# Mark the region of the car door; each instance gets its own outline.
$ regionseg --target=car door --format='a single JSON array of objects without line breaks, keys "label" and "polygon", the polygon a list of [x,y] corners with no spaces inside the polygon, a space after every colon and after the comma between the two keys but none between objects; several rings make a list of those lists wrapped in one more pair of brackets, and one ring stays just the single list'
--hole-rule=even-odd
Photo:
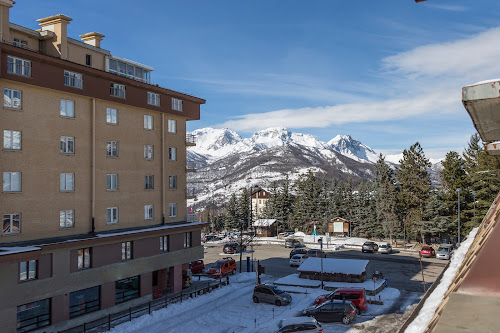
[{"label": "car door", "polygon": [[315,319],[321,322],[326,322],[333,321],[332,318],[333,308],[334,304],[332,303],[325,303],[325,304],[319,307],[315,315]]},{"label": "car door", "polygon": [[343,315],[344,317],[344,312],[345,304],[343,303],[335,303],[332,312],[332,320],[335,321],[342,321]]}]

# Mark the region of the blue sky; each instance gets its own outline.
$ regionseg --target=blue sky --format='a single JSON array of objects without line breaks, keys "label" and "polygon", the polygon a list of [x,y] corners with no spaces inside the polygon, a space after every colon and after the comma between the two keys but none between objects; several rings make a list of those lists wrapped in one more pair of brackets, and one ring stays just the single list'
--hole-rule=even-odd
[{"label": "blue sky", "polygon": [[37,30],[36,19],[60,13],[74,18],[68,28],[69,37],[76,38],[85,32],[96,31],[106,35],[101,45],[114,55],[155,67],[151,83],[206,99],[207,103],[202,106],[201,121],[188,122],[188,130],[206,127],[229,127],[245,137],[265,128],[282,126],[296,132],[308,133],[326,142],[338,134],[348,134],[379,152],[386,154],[399,153],[419,140],[429,158],[441,158],[450,150],[462,151],[475,128],[461,102],[461,87],[479,81],[500,77],[500,0],[430,0],[416,5],[413,0],[356,0],[306,1],[284,0],[222,1],[193,0],[187,1],[71,0],[18,0],[11,10],[11,22]]}]

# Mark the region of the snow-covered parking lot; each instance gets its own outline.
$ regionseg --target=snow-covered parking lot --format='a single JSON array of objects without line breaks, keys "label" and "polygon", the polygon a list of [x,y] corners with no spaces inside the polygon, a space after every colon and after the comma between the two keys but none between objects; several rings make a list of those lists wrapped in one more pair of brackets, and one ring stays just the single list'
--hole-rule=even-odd
[{"label": "snow-covered parking lot", "polygon": [[[230,285],[215,290],[208,294],[179,303],[160,310],[115,327],[111,332],[235,332],[277,332],[277,321],[291,317],[300,316],[303,309],[311,305],[318,295],[329,293],[319,289],[307,289],[307,295],[305,289],[294,287],[294,291],[304,293],[291,293],[293,300],[290,305],[279,307],[269,304],[253,303],[252,298],[253,289],[255,285],[255,273],[241,273],[230,278]],[[357,332],[353,325],[364,322],[364,327],[369,326],[369,321],[378,315],[387,312],[395,302],[400,293],[397,289],[387,288],[379,294],[385,305],[368,304],[368,310],[356,319],[355,323],[348,325],[344,325],[340,323],[326,323],[322,324],[326,332]],[[264,278],[263,282],[272,282],[272,279]]]}]

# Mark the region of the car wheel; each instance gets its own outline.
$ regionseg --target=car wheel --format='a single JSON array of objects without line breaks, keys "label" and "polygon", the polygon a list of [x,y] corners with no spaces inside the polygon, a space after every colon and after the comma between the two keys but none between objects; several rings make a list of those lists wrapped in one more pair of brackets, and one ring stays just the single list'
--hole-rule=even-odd
[{"label": "car wheel", "polygon": [[347,325],[350,324],[351,321],[349,317],[348,316],[344,316],[342,319],[342,323]]},{"label": "car wheel", "polygon": [[275,303],[276,306],[281,306],[282,304],[283,303],[279,300],[276,300]]},{"label": "car wheel", "polygon": [[356,316],[360,314],[361,312],[360,308],[358,307],[356,307]]},{"label": "car wheel", "polygon": [[235,275],[236,273],[236,269],[233,269],[232,271],[232,275]]},{"label": "car wheel", "polygon": [[255,296],[253,296],[253,302],[255,303],[259,303],[259,299]]}]

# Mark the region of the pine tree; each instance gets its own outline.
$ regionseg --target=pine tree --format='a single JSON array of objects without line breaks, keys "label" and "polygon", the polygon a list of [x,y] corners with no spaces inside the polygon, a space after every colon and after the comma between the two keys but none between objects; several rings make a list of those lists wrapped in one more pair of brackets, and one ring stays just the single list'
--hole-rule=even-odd
[{"label": "pine tree", "polygon": [[375,195],[377,221],[383,231],[384,235],[389,236],[391,243],[393,238],[399,230],[399,223],[396,210],[396,188],[393,171],[385,162],[384,158],[381,153],[376,164]]},{"label": "pine tree", "polygon": [[426,206],[423,215],[423,220],[419,224],[420,233],[424,235],[437,235],[441,238],[446,235],[452,233],[455,225],[449,215],[449,209],[443,197],[446,194],[442,191],[434,191],[431,196],[430,200]]},{"label": "pine tree", "polygon": [[[237,205],[237,218],[239,222],[240,223],[244,223],[244,224],[243,228],[247,228],[252,225],[251,224],[250,217],[251,217],[250,212],[250,194],[247,188],[242,188],[240,195],[238,198]],[[252,215],[253,220],[255,220],[256,216],[253,216],[253,212]]]},{"label": "pine tree", "polygon": [[238,202],[236,195],[233,193],[231,197],[227,206],[227,211],[226,213],[224,225],[225,229],[229,231],[235,229],[239,229],[238,222],[238,213],[237,200]]},{"label": "pine tree", "polygon": [[308,232],[312,231],[313,227],[310,223],[314,221],[318,221],[320,217],[318,213],[319,209],[319,198],[321,190],[321,185],[317,180],[311,170],[306,174],[301,174],[294,185],[297,194],[296,205],[294,211],[294,226]]}]

